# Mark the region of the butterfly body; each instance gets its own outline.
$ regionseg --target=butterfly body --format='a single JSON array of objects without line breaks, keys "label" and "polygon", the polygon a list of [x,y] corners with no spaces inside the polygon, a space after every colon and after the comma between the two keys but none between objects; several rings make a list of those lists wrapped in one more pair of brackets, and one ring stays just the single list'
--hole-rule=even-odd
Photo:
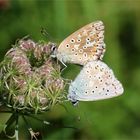
[{"label": "butterfly body", "polygon": [[88,62],[81,71],[79,75],[76,78],[71,84],[69,88],[69,90],[68,99],[75,103],[76,100],[83,101],[92,101],[105,99],[110,98],[121,95],[123,93],[123,89],[122,85],[115,77],[113,72],[106,64],[101,61],[90,61],[92,62]]},{"label": "butterfly body", "polygon": [[105,51],[104,35],[104,26],[102,22],[100,21],[95,21],[97,22],[93,22],[83,27],[77,31],[72,34],[63,41],[62,42],[59,46],[57,50],[56,57],[63,63],[72,63],[77,64],[84,65],[88,62],[94,60],[98,60],[102,59],[103,55]]}]

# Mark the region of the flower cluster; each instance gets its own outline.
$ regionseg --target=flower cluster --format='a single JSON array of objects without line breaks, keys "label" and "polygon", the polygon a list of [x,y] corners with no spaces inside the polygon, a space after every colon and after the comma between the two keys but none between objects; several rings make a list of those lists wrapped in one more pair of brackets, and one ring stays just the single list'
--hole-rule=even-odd
[{"label": "flower cluster", "polygon": [[49,109],[56,104],[63,101],[65,98],[64,90],[65,84],[64,80],[61,76],[60,65],[50,57],[50,56],[52,52],[52,46],[56,44],[48,43],[48,44],[43,42],[37,43],[29,39],[27,40],[21,40],[9,50],[6,54],[4,59],[0,64],[0,97],[4,104],[8,105],[7,106],[17,110],[22,110],[35,111],[36,113],[40,111],[48,110]]}]

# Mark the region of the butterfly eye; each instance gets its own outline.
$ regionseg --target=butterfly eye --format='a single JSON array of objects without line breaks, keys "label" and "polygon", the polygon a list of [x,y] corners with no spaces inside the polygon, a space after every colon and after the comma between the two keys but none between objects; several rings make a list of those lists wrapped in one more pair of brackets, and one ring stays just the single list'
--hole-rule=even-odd
[{"label": "butterfly eye", "polygon": [[56,49],[56,44],[52,44],[51,49],[51,50],[53,53]]}]

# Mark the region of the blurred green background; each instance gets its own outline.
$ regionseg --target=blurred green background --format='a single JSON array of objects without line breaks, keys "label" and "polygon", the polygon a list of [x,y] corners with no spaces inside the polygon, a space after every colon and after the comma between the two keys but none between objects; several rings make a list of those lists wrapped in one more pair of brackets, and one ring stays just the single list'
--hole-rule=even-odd
[{"label": "blurred green background", "polygon": [[[0,0],[0,60],[2,60],[5,53],[17,39],[21,38],[29,34],[34,41],[43,40],[50,41],[59,43],[70,34],[86,24],[98,20],[102,20],[105,25],[105,33],[106,51],[104,60],[113,70],[115,74],[122,83],[125,91],[123,95],[119,97],[107,100],[92,102],[80,102],[79,107],[74,107],[69,103],[65,103],[65,108],[58,105],[51,111],[46,113],[40,117],[48,121],[52,122],[55,126],[44,126],[40,123],[30,118],[30,122],[35,131],[41,131],[42,137],[39,139],[48,140],[70,140],[74,139],[87,140],[136,140],[140,139],[140,38],[140,0],[64,0]],[[68,65],[67,69],[63,73],[64,77],[73,79],[78,73],[81,67],[74,65]],[[29,134],[22,119],[20,119],[19,134],[21,139],[30,139]],[[0,123],[3,124],[8,118],[10,114],[4,114],[0,113]],[[41,33],[41,28],[45,28],[51,37],[52,38],[44,37]],[[64,128],[64,126],[73,126],[77,128],[77,130],[70,128]]]}]

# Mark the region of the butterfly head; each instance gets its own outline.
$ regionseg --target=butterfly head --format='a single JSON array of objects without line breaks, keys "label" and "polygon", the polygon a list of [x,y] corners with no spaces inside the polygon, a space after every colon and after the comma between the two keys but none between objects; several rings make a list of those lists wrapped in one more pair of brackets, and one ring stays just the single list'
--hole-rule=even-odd
[{"label": "butterfly head", "polygon": [[71,103],[75,106],[77,106],[78,102],[78,100],[73,97],[75,96],[69,95],[67,97],[70,102],[71,100]]},{"label": "butterfly head", "polygon": [[55,43],[50,42],[49,45],[51,53],[51,57],[55,58],[57,53],[57,44]]},{"label": "butterfly head", "polygon": [[78,100],[76,98],[76,91],[71,87],[73,87],[72,83],[69,88],[69,93],[70,93],[72,94],[68,94],[67,97],[70,102],[71,100],[71,102],[75,107],[78,103]]}]

